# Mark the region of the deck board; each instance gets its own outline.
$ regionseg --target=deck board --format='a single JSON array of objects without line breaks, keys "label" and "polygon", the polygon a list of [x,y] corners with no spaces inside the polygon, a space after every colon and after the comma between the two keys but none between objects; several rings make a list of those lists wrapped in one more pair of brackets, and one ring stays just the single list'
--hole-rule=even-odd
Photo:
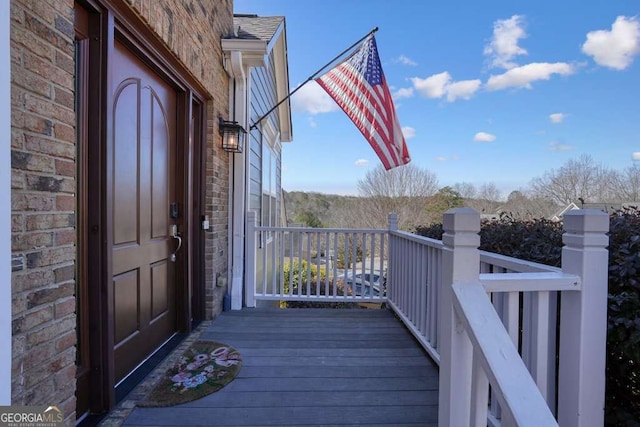
[{"label": "deck board", "polygon": [[200,337],[223,342],[238,348],[243,358],[243,366],[235,380],[219,391],[196,401],[177,406],[164,408],[136,408],[125,422],[125,426],[325,426],[354,425],[437,426],[438,376],[437,368],[400,322],[388,310],[276,309],[246,309],[222,313]]}]

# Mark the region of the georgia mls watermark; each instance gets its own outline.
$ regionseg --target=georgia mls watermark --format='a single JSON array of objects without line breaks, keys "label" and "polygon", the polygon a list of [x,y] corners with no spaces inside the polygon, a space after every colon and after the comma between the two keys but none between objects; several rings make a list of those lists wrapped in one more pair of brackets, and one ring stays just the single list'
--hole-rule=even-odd
[{"label": "georgia mls watermark", "polygon": [[0,427],[62,427],[64,418],[61,410],[56,406],[0,406]]}]

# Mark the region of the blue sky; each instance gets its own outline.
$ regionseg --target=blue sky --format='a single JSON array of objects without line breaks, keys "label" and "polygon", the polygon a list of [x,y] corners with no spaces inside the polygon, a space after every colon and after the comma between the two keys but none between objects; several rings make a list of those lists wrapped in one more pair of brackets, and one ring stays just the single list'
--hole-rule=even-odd
[{"label": "blue sky", "polygon": [[[478,186],[493,181],[506,197],[510,191],[526,187],[530,179],[585,153],[609,168],[622,169],[640,160],[640,3],[636,0],[491,1],[485,2],[472,1],[358,0],[235,0],[234,13],[254,13],[262,16],[285,15],[291,91],[333,57],[377,26],[376,39],[387,83],[391,89],[413,164],[436,173],[441,187],[467,181]],[[337,194],[357,194],[357,183],[369,169],[381,164],[374,152],[349,119],[314,82],[301,89],[292,99],[294,141],[283,146],[282,187],[287,191],[313,191]]]}]

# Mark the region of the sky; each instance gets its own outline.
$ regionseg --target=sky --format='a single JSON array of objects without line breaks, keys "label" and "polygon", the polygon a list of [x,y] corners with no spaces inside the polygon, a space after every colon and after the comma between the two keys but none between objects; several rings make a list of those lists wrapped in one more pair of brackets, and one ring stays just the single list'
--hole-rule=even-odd
[{"label": "sky", "polygon": [[[633,0],[494,1],[336,0],[234,0],[234,12],[286,17],[290,90],[294,90],[330,60],[377,26],[375,36],[386,81],[392,94],[411,158],[411,163],[435,173],[441,187],[467,181],[477,186],[487,183],[496,183],[505,199],[511,190],[526,189],[530,180],[586,153],[608,168],[621,170],[640,161],[640,2]],[[342,111],[313,80],[292,96],[293,142],[283,144],[282,183],[284,191],[311,191],[331,194],[358,195],[357,184],[371,168],[381,164],[371,146]]]}]

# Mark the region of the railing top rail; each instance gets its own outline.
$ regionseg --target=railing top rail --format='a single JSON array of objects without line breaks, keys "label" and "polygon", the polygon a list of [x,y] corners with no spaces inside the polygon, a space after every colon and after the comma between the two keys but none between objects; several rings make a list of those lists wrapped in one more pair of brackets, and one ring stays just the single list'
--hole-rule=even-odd
[{"label": "railing top rail", "polygon": [[390,235],[400,237],[407,240],[419,243],[438,248],[442,248],[444,246],[442,241],[435,239],[422,236],[408,232],[399,230],[397,231],[389,231]]},{"label": "railing top rail", "polygon": [[563,269],[556,267],[506,256],[486,251],[480,251],[480,263],[486,263],[507,269],[514,272],[526,273],[541,272],[561,272]]},{"label": "railing top rail", "polygon": [[486,293],[484,288],[480,282],[473,283],[456,283],[452,285],[454,306],[466,330],[481,364],[497,396],[503,406],[512,416],[517,426],[558,426],[556,421],[503,325]]},{"label": "railing top rail", "polygon": [[383,229],[370,229],[362,228],[364,229],[346,228],[324,228],[302,227],[283,227],[261,226],[256,226],[255,229],[257,231],[284,231],[314,233],[356,233],[379,234],[387,234],[389,230]]},{"label": "railing top rail", "polygon": [[527,272],[525,273],[506,273],[494,274],[483,273],[479,275],[479,279],[487,292],[530,292],[553,291],[581,291],[581,277],[577,275],[562,273],[564,272],[537,272],[531,273]]}]

